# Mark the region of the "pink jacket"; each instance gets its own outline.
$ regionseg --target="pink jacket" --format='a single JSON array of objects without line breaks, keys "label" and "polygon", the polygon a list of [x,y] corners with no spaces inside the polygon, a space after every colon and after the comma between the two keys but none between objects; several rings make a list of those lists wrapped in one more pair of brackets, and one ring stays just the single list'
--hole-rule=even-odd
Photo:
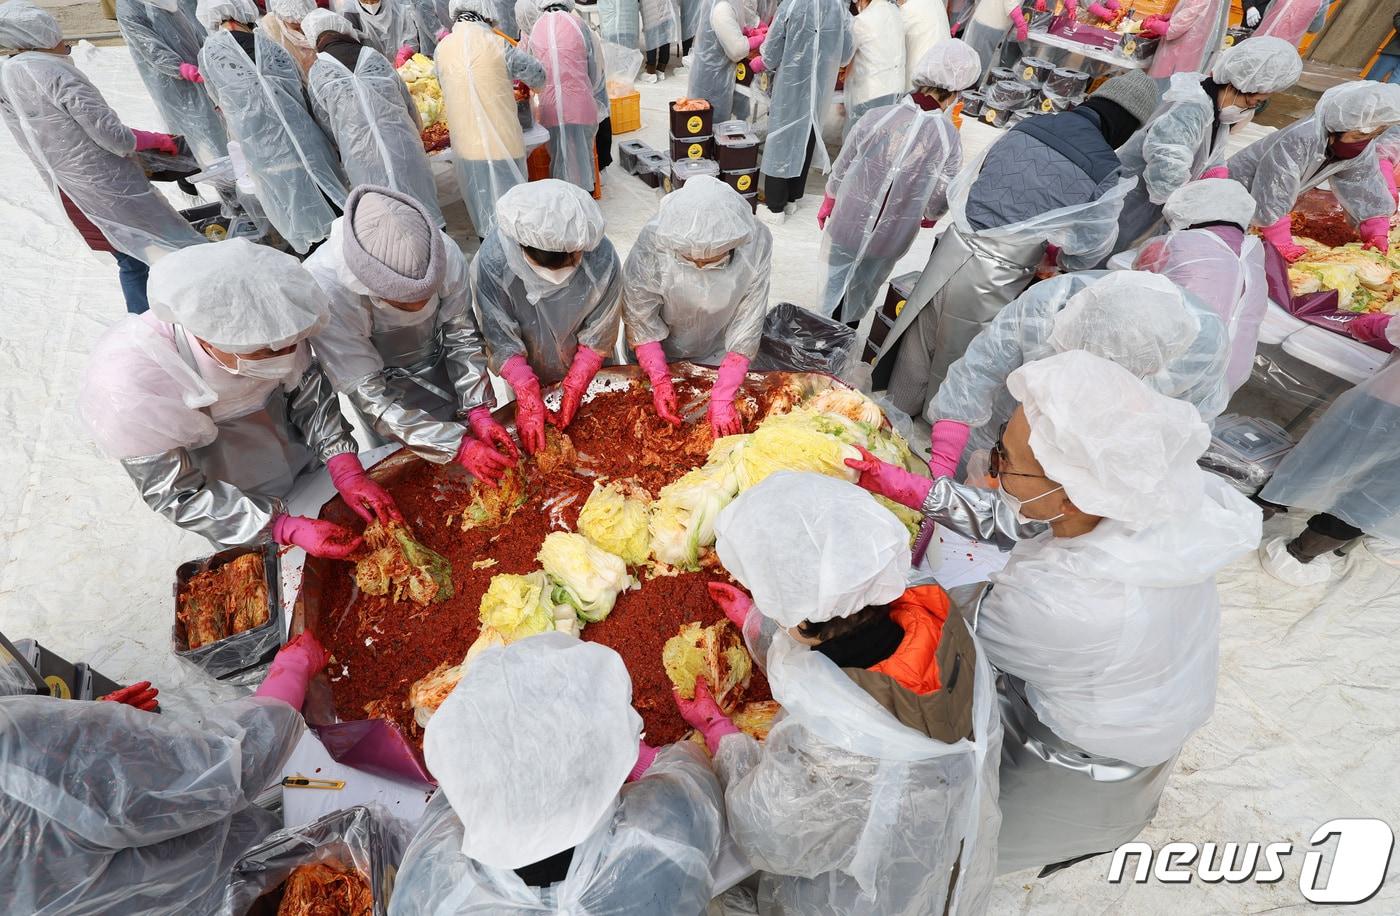
[{"label": "pink jacket", "polygon": [[1252,37],[1263,36],[1280,37],[1297,47],[1306,33],[1309,25],[1316,15],[1321,5],[1320,0],[1274,0],[1263,16]]},{"label": "pink jacket", "polygon": [[[1228,20],[1229,0],[1180,0],[1170,14],[1168,29],[1154,57],[1148,74],[1156,78],[1165,79],[1178,72],[1201,72],[1209,58],[1222,44]],[[1288,0],[1275,0],[1280,4]]]},{"label": "pink jacket", "polygon": [[546,72],[545,86],[539,92],[539,120],[543,127],[552,128],[562,125],[580,125],[595,126],[598,121],[598,109],[594,100],[589,46],[582,21],[570,13],[555,11],[542,15],[530,33],[529,52],[541,62]]}]

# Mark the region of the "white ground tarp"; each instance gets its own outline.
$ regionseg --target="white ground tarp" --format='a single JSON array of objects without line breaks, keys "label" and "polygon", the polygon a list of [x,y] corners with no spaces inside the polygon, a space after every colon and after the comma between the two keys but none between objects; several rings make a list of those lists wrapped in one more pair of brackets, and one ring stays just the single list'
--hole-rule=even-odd
[{"label": "white ground tarp", "polygon": [[[1106,859],[1079,865],[1041,882],[1030,871],[1000,879],[991,905],[995,913],[1253,913],[1305,907],[1297,882],[1309,838],[1318,826],[1335,817],[1375,817],[1400,826],[1395,770],[1400,751],[1396,634],[1400,629],[1400,573],[1358,547],[1330,586],[1299,590],[1276,583],[1249,557],[1222,573],[1223,632],[1219,697],[1213,720],[1187,744],[1146,841],[1157,848],[1169,842],[1283,841],[1295,844],[1282,881],[1269,885],[1176,884],[1108,885]],[[113,261],[87,251],[6,131],[0,131],[0,278],[0,450],[0,629],[13,638],[32,636],[70,659],[86,659],[117,680],[150,679],[165,688],[188,678],[169,652],[173,570],[179,562],[208,552],[202,539],[181,532],[143,507],[118,464],[96,453],[74,408],[78,385],[92,343],[124,311]],[[821,195],[817,190],[776,234],[773,298],[812,303],[822,282],[814,217]],[[161,126],[123,48],[104,48],[78,59],[129,124],[155,130]],[[613,168],[603,201],[611,236],[623,255],[656,205],[656,193]],[[684,92],[682,79],[643,88],[644,140],[664,149],[665,103]],[[1400,880],[1393,880],[1355,913],[1400,911]],[[903,269],[921,266],[933,238],[925,232]],[[1280,518],[1265,526],[1270,536],[1297,530],[1303,519]],[[986,142],[986,129],[968,133],[968,143]]]}]

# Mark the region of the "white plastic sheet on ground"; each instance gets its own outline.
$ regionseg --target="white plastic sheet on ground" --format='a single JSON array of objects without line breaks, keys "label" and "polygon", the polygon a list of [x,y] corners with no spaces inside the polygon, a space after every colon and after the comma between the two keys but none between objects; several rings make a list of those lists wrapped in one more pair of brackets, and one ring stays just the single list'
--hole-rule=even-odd
[{"label": "white plastic sheet on ground", "polygon": [[[990,913],[1254,913],[1305,906],[1297,884],[1308,839],[1319,824],[1336,817],[1379,817],[1400,828],[1393,772],[1400,749],[1400,667],[1393,635],[1400,630],[1400,570],[1384,565],[1358,546],[1329,586],[1297,591],[1265,576],[1251,556],[1221,574],[1222,622],[1221,678],[1215,716],[1187,744],[1145,841],[1159,848],[1167,842],[1293,842],[1284,880],[1276,884],[1107,884],[1107,859],[1081,864],[1042,881],[1025,871],[997,881]],[[0,629],[13,638],[32,636],[69,659],[85,659],[116,680],[149,678],[164,690],[189,678],[169,652],[173,569],[181,561],[210,552],[202,538],[185,534],[144,507],[119,464],[96,453],[76,412],[75,397],[87,353],[99,334],[124,312],[113,260],[86,250],[7,131],[0,131],[0,161],[6,189],[0,196],[0,321],[0,443]],[[795,215],[776,230],[772,301],[818,302],[822,272],[810,270],[821,245],[814,218],[821,195],[818,175]],[[124,49],[116,46],[77,59],[128,124],[152,131],[163,127]],[[621,258],[656,208],[657,194],[615,166],[606,173],[603,208]],[[665,150],[668,101],[685,92],[684,78],[642,88],[644,129],[632,135]],[[1391,860],[1391,880],[1372,900],[1350,912],[1400,911],[1400,855]],[[925,231],[893,275],[922,267],[934,237]],[[968,159],[999,133],[979,125],[963,130]],[[453,237],[466,242],[465,212],[459,202],[446,211]],[[1302,517],[1268,522],[1264,538],[1297,532]]]}]

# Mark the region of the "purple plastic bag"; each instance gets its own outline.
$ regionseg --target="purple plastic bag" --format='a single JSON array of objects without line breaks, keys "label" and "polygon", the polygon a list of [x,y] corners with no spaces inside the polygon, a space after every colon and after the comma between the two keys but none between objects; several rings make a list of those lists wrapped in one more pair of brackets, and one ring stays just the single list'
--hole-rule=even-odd
[{"label": "purple plastic bag", "polygon": [[371,718],[324,725],[311,725],[312,729],[331,757],[339,763],[391,779],[434,787],[436,783],[426,769],[420,754],[407,739],[395,724],[378,718]]},{"label": "purple plastic bag", "polygon": [[1284,307],[1289,313],[1306,322],[1348,337],[1347,323],[1356,317],[1355,313],[1340,311],[1337,306],[1339,299],[1337,290],[1327,290],[1296,296],[1291,293],[1287,261],[1272,243],[1264,240],[1265,268],[1269,298]]}]

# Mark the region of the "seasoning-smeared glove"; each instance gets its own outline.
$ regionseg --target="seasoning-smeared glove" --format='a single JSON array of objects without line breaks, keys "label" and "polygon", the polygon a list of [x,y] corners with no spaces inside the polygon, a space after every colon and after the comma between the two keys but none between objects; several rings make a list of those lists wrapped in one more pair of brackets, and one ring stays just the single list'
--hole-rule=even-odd
[{"label": "seasoning-smeared glove", "polygon": [[824,197],[817,213],[816,219],[819,229],[824,229],[825,224],[834,209],[836,199],[827,193]]},{"label": "seasoning-smeared glove", "polygon": [[504,427],[493,416],[489,407],[481,406],[471,410],[468,415],[468,426],[475,437],[509,458],[507,467],[513,467],[520,456],[514,442]]},{"label": "seasoning-smeared glove", "polygon": [[203,83],[204,79],[197,65],[183,62],[179,66],[180,77],[185,80],[194,83]]},{"label": "seasoning-smeared glove", "polygon": [[1028,40],[1029,36],[1029,28],[1024,14],[1019,6],[1012,9],[1010,13],[1010,18],[1015,27],[1016,37],[1019,42],[1024,42]]},{"label": "seasoning-smeared glove", "polygon": [[715,700],[703,676],[697,678],[695,684],[695,695],[693,699],[684,699],[677,690],[672,690],[677,708],[683,720],[700,732],[711,755],[716,754],[722,738],[740,731]]},{"label": "seasoning-smeared glove", "polygon": [[1047,12],[1048,7],[1047,6],[1046,0],[1035,0],[1034,7],[1035,11],[1039,13]]},{"label": "seasoning-smeared glove", "polygon": [[761,55],[752,58],[749,64],[750,71],[756,74],[764,72],[768,69]]},{"label": "seasoning-smeared glove", "polygon": [[1260,228],[1260,234],[1278,250],[1285,260],[1291,263],[1306,255],[1307,249],[1295,243],[1293,238],[1290,217],[1286,215],[1274,223]]},{"label": "seasoning-smeared glove", "polygon": [[572,421],[593,379],[604,362],[604,355],[589,347],[580,345],[577,349],[569,370],[562,383],[562,395],[560,409],[549,417],[551,423],[561,430],[567,427]]},{"label": "seasoning-smeared glove", "polygon": [[332,560],[346,560],[362,548],[363,538],[343,527],[331,522],[299,516],[281,514],[273,521],[272,537],[278,544],[301,547],[309,555]]},{"label": "seasoning-smeared glove", "polygon": [[934,478],[954,476],[970,435],[970,427],[966,424],[952,420],[939,420],[933,425],[931,433],[931,454],[929,466]]},{"label": "seasoning-smeared glove", "polygon": [[720,365],[715,382],[712,387],[708,417],[715,439],[744,432],[742,422],[734,406],[734,400],[748,370],[749,358],[729,351]]},{"label": "seasoning-smeared glove", "polygon": [[1089,5],[1088,9],[1090,14],[1103,21],[1111,21],[1114,17],[1114,11],[1102,4],[1096,2]]},{"label": "seasoning-smeared glove", "polygon": [[462,440],[454,460],[474,477],[484,481],[493,487],[499,485],[502,475],[515,463],[495,449],[470,435],[465,435]]},{"label": "seasoning-smeared glove", "polygon": [[1352,337],[1361,342],[1371,345],[1388,352],[1394,349],[1387,336],[1386,329],[1393,316],[1388,314],[1378,313],[1359,314],[1347,323],[1347,330]]},{"label": "seasoning-smeared glove", "polygon": [[143,681],[123,688],[119,689],[99,698],[100,701],[112,702],[130,706],[134,708],[149,712],[155,712],[158,707],[158,690],[152,687],[150,681]]},{"label": "seasoning-smeared glove", "polygon": [[1229,178],[1228,166],[1222,165],[1206,170],[1201,176],[1201,180],[1210,179],[1225,179]]},{"label": "seasoning-smeared glove", "polygon": [[544,447],[545,440],[544,427],[546,414],[538,378],[522,355],[517,354],[509,358],[503,365],[500,374],[511,385],[516,397],[516,428],[526,452],[532,455]]},{"label": "seasoning-smeared glove", "polygon": [[749,37],[749,48],[750,52],[757,52],[761,47],[766,37],[766,33],[762,32],[757,32]]},{"label": "seasoning-smeared glove", "polygon": [[1142,31],[1149,36],[1159,38],[1167,34],[1169,26],[1169,20],[1165,17],[1154,16],[1144,20]]},{"label": "seasoning-smeared glove", "polygon": [[653,341],[636,346],[635,351],[640,365],[650,379],[654,407],[658,415],[664,420],[675,425],[679,425],[684,421],[678,411],[678,404],[663,348],[659,341]]},{"label": "seasoning-smeared glove", "polygon": [[1363,248],[1375,250],[1383,255],[1387,255],[1390,247],[1389,234],[1390,221],[1388,216],[1379,216],[1362,221],[1358,226],[1358,233],[1363,242]]},{"label": "seasoning-smeared glove", "polygon": [[403,66],[415,53],[415,49],[408,45],[404,45],[399,48],[395,56],[394,65],[396,69]]},{"label": "seasoning-smeared glove", "polygon": [[638,757],[627,778],[628,782],[635,781],[643,776],[654,762],[660,750],[649,745],[643,740],[639,739]]},{"label": "seasoning-smeared glove", "polygon": [[381,486],[367,475],[358,456],[352,453],[344,453],[331,458],[326,464],[333,484],[347,505],[367,523],[377,520],[385,524],[395,521],[402,521],[402,515],[390,494]]},{"label": "seasoning-smeared glove", "polygon": [[325,667],[328,657],[326,651],[309,631],[303,631],[280,649],[270,665],[268,673],[255,692],[254,696],[278,699],[298,710],[302,707],[310,680]]},{"label": "seasoning-smeared glove", "polygon": [[934,484],[934,480],[914,474],[883,461],[861,446],[857,445],[862,457],[858,459],[846,459],[845,465],[861,473],[857,483],[865,489],[916,510],[921,508]]},{"label": "seasoning-smeared glove", "polygon": [[711,599],[734,625],[742,629],[753,606],[752,598],[741,589],[724,582],[709,582],[707,588]]},{"label": "seasoning-smeared glove", "polygon": [[135,151],[142,151],[154,150],[172,155],[178,155],[179,150],[174,137],[169,134],[132,129],[132,133],[135,139]]}]

